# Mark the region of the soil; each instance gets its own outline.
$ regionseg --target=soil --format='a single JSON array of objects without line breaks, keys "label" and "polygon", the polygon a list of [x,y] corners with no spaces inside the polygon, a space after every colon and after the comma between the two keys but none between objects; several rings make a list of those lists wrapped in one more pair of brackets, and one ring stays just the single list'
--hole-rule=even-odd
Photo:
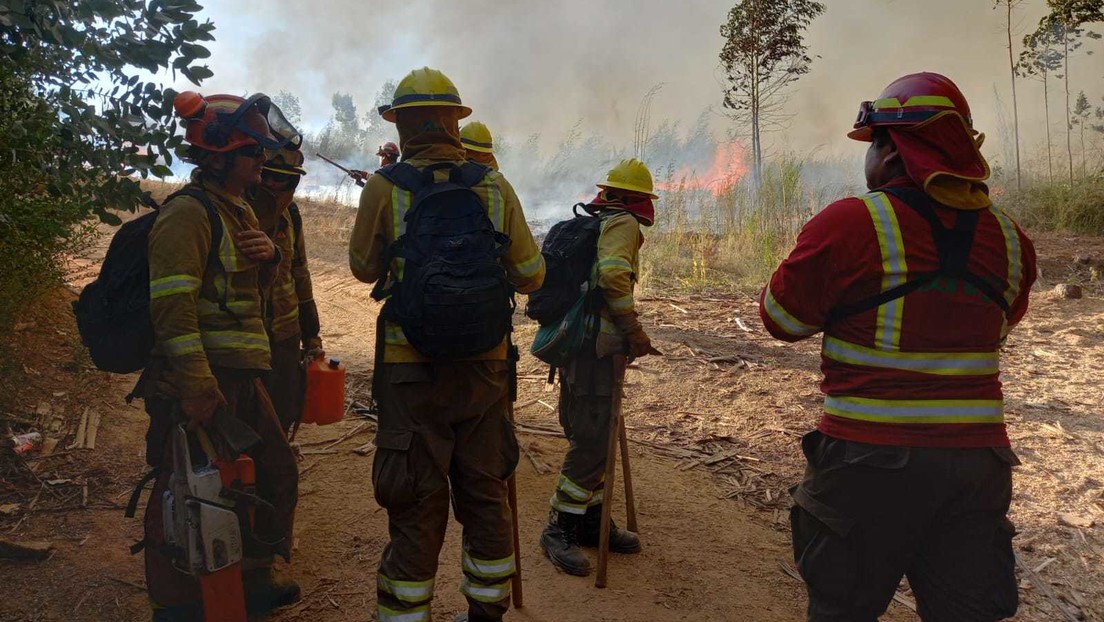
[{"label": "soil", "polygon": [[[679,294],[642,293],[643,320],[665,356],[644,358],[629,373],[625,403],[643,554],[612,558],[608,589],[555,571],[536,546],[565,442],[556,436],[555,393],[544,381],[545,368],[531,356],[523,355],[517,416],[523,453],[518,473],[525,607],[507,616],[515,621],[588,620],[803,620],[804,586],[783,570],[792,561],[787,521],[788,487],[798,480],[802,467],[798,438],[815,425],[820,401],[818,343],[784,344],[772,340],[760,326],[753,296],[739,293]],[[74,294],[62,290],[28,314],[20,331],[0,336],[10,345],[0,386],[0,433],[40,429],[48,407],[59,443],[51,457],[0,455],[0,539],[53,542],[52,556],[41,562],[0,561],[0,620],[148,620],[141,560],[126,549],[141,536],[140,520],[122,517],[129,493],[144,471],[145,412],[122,401],[135,378],[96,373],[82,352],[68,305]],[[1037,235],[1043,275],[1028,316],[1005,345],[1003,366],[1010,432],[1023,463],[1016,473],[1012,518],[1020,530],[1015,547],[1025,566],[1036,570],[1039,583],[1022,574],[1020,620],[1104,619],[1104,383],[1104,290],[1098,277],[1104,257],[1104,239]],[[387,540],[386,515],[372,498],[370,458],[351,451],[371,442],[374,426],[352,413],[340,424],[304,427],[296,439],[303,453],[294,563],[282,570],[302,584],[304,600],[271,616],[274,621],[374,619],[376,563]],[[353,215],[347,208],[305,204],[303,208],[326,347],[349,365],[349,399],[367,403],[377,305],[347,271],[344,245]],[[433,619],[448,620],[465,605],[458,591],[460,528],[453,522],[442,554]],[[85,410],[98,410],[103,417],[95,449],[66,449]],[[103,249],[75,262],[70,285],[75,289],[92,278]],[[1053,298],[1048,292],[1061,281],[1082,284],[1086,296],[1078,301]],[[893,622],[919,619],[906,605],[895,601],[882,619]],[[517,343],[529,344],[536,327],[518,316]],[[624,523],[624,504],[615,506],[615,516]],[[912,602],[903,585],[900,601]]]}]

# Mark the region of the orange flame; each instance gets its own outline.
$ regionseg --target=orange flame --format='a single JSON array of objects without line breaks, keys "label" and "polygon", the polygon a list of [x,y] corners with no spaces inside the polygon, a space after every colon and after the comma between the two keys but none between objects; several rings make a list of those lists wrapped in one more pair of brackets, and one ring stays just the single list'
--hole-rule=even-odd
[{"label": "orange flame", "polygon": [[671,182],[656,183],[656,188],[663,191],[686,190],[706,190],[716,196],[723,194],[740,182],[748,172],[744,148],[738,142],[730,142],[719,146],[706,173],[701,176],[695,174],[695,170],[688,166],[681,167],[674,175]]}]

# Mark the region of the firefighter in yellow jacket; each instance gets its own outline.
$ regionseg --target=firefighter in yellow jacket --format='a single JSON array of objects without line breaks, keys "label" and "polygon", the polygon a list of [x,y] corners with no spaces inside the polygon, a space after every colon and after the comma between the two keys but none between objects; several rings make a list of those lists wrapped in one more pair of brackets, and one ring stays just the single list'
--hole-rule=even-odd
[{"label": "firefighter in yellow jacket", "polygon": [[[508,606],[515,567],[506,484],[516,465],[519,450],[508,415],[509,371],[507,340],[463,360],[436,360],[415,349],[405,327],[384,318],[395,299],[392,295],[378,321],[384,337],[382,360],[378,357],[374,390],[380,411],[373,476],[375,498],[388,512],[391,541],[384,550],[377,577],[379,622],[429,622],[438,560],[448,522],[450,493],[456,517],[463,526],[462,591],[470,605],[457,619],[475,622],[500,620]],[[510,238],[498,262],[516,291],[526,293],[541,287],[544,274],[544,260],[536,246],[513,188],[501,174],[466,163],[457,121],[469,114],[452,82],[438,70],[423,68],[413,71],[397,85],[392,104],[380,110],[384,119],[396,123],[404,160],[422,180],[431,173],[436,184],[452,178],[456,171],[480,170],[479,181],[470,186],[495,231]],[[407,232],[414,194],[383,174],[370,176],[362,193],[349,251],[352,272],[361,282],[397,282],[413,263],[392,253],[394,241]]]},{"label": "firefighter in yellow jacket", "polygon": [[259,227],[254,212],[244,197],[247,188],[259,182],[266,148],[281,148],[296,134],[266,97],[257,94],[247,100],[231,95],[206,96],[189,91],[178,96],[174,106],[187,125],[188,159],[196,165],[191,183],[164,204],[149,235],[151,316],[156,342],[156,362],[147,368],[154,388],[143,392],[152,423],[147,438],[147,461],[160,469],[145,517],[146,580],[155,622],[203,619],[200,589],[195,577],[178,571],[165,540],[162,497],[173,465],[170,429],[180,421],[208,429],[222,458],[237,457],[230,436],[219,434],[243,423],[258,436],[247,451],[256,464],[257,495],[266,503],[254,505],[253,534],[265,549],[247,548],[242,566],[248,610],[258,613],[297,600],[300,588],[292,582],[273,578],[271,566],[273,552],[289,559],[298,475],[295,459],[260,378],[270,367],[269,340],[264,327],[260,289],[268,283],[281,256],[272,241]]},{"label": "firefighter in yellow jacket", "polygon": [[266,385],[285,431],[301,416],[305,388],[301,364],[322,354],[319,315],[314,301],[301,214],[293,199],[295,190],[306,171],[303,167],[304,155],[297,149],[283,148],[272,154],[264,166],[260,184],[252,189],[249,197],[262,231],[266,232],[280,250],[281,259],[266,299],[266,322],[272,354],[272,373],[267,376]]},{"label": "firefighter in yellow jacket", "polygon": [[498,172],[499,166],[495,156],[492,134],[486,125],[478,121],[471,121],[463,126],[460,131],[461,141],[466,151],[467,160],[487,166]]},{"label": "firefighter in yellow jacket", "polygon": [[[570,443],[551,502],[550,520],[540,536],[540,545],[552,563],[569,574],[584,576],[591,572],[590,562],[579,546],[597,547],[599,537],[614,382],[613,356],[620,355],[633,358],[657,353],[638,319],[633,293],[639,269],[639,251],[643,241],[641,227],[654,224],[653,183],[650,171],[637,159],[625,159],[610,171],[596,198],[586,206],[586,210],[602,219],[597,245],[595,272],[602,299],[598,334],[586,343],[578,356],[561,370],[560,422]],[[618,553],[638,553],[642,547],[636,534],[611,525],[609,550]]]}]

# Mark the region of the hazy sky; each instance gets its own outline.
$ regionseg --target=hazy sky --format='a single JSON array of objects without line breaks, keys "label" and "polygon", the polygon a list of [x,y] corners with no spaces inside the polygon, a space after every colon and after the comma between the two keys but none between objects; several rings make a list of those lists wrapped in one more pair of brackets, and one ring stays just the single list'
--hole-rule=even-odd
[{"label": "hazy sky", "polygon": [[[653,103],[653,125],[665,119],[690,126],[708,107],[720,111],[721,90],[717,56],[723,42],[718,31],[733,0],[568,0],[367,2],[363,0],[207,0],[205,13],[217,26],[209,64],[215,75],[202,90],[241,93],[287,89],[301,98],[307,124],[318,126],[330,115],[330,97],[336,89],[351,93],[362,113],[369,109],[381,84],[424,64],[444,70],[459,87],[463,100],[494,130],[520,139],[536,131],[552,141],[578,123],[584,134],[598,133],[621,145],[631,143],[634,118],[642,95],[657,82],[665,85]],[[814,150],[827,155],[858,156],[863,148],[844,139],[861,100],[874,98],[889,81],[904,73],[925,70],[944,72],[958,83],[972,103],[976,127],[989,135],[986,153],[997,160],[1002,149],[997,96],[1011,110],[1003,12],[992,9],[992,0],[825,0],[828,12],[815,22],[808,35],[811,53],[818,55],[811,72],[794,87],[788,110],[794,115],[788,131],[770,137],[777,149]],[[1021,115],[1025,150],[1037,153],[1043,137],[1042,90],[1037,82],[1021,81]],[[1094,104],[1104,104],[1104,56],[1080,54],[1073,61],[1072,90],[1086,89]],[[1029,0],[1018,10],[1018,42],[1044,12],[1044,0]],[[1064,102],[1059,81],[1051,83],[1052,131],[1064,140],[1061,112]],[[724,131],[728,123],[717,114],[715,128]]]}]

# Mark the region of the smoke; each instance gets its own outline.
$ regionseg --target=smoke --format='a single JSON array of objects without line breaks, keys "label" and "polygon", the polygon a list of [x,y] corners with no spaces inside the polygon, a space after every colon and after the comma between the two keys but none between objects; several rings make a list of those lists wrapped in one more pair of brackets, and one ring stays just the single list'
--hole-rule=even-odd
[{"label": "smoke", "polygon": [[[668,167],[708,170],[708,159],[692,151],[721,142],[735,129],[721,113],[721,88],[717,57],[722,41],[718,30],[734,0],[639,0],[634,2],[445,0],[367,3],[360,0],[209,0],[207,13],[217,26],[210,64],[216,75],[203,90],[237,92],[289,90],[301,99],[305,124],[317,130],[331,115],[330,99],[335,91],[351,93],[363,119],[383,83],[424,65],[442,69],[456,82],[463,98],[509,150],[500,160],[508,177],[524,187],[530,160],[554,164],[566,177],[561,187],[545,191],[569,202],[602,175],[608,162],[633,154],[634,124],[642,97],[656,84],[664,85],[651,103],[653,145],[667,141],[646,158],[654,169]],[[861,100],[874,98],[889,81],[907,72],[942,71],[957,82],[971,102],[976,127],[990,135],[984,153],[993,160],[1010,151],[999,128],[998,96],[1010,103],[1004,13],[987,0],[832,0],[807,35],[814,67],[793,89],[788,106],[788,130],[764,137],[770,154],[788,152],[853,162],[864,148],[845,139]],[[1037,82],[1019,81],[1022,145],[1025,151],[1037,150],[1043,135],[1041,88]],[[1092,102],[1101,99],[1101,62],[1081,52],[1073,61],[1071,89],[1086,89]],[[1016,44],[1045,11],[1045,0],[1030,0],[1018,8]],[[587,155],[564,163],[564,143]],[[1061,113],[1052,117],[1057,144],[1064,135]],[[1052,109],[1062,110],[1062,90],[1054,83]],[[373,162],[347,164],[370,169]],[[713,138],[703,143],[701,131]]]}]

